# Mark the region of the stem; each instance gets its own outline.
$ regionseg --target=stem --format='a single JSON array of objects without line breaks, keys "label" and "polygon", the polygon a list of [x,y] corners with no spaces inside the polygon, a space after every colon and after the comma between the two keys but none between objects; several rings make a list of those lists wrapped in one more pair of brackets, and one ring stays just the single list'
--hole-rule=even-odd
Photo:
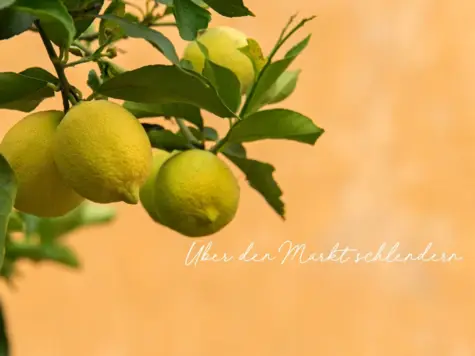
[{"label": "stem", "polygon": [[69,109],[69,83],[66,77],[63,66],[46,34],[41,26],[40,21],[36,19],[35,25],[39,33],[47,52],[50,59],[54,67],[59,79],[62,97],[64,112],[65,114]]},{"label": "stem", "polygon": [[[89,57],[93,55],[94,51],[89,48],[78,41],[73,41],[73,45],[81,50]],[[123,72],[127,71],[123,69],[117,65],[112,61],[106,58],[98,58],[97,60],[100,62],[106,63],[111,66],[115,68],[118,72]]]},{"label": "stem", "polygon": [[180,118],[175,119],[180,129],[180,130],[187,140],[191,143],[193,147],[198,146],[203,149],[203,144],[195,137],[189,129],[184,122],[184,120]]},{"label": "stem", "polygon": [[93,61],[94,61],[95,58],[89,57],[85,57],[79,60],[68,63],[64,65],[64,68],[71,67],[79,64],[86,63]]},{"label": "stem", "polygon": [[216,154],[220,151],[227,142],[229,136],[229,132],[231,132],[231,129],[226,136],[222,139],[217,142],[209,151]]},{"label": "stem", "polygon": [[89,41],[93,41],[99,38],[99,34],[97,31],[96,33],[81,35],[79,36],[79,40]]},{"label": "stem", "polygon": [[158,22],[150,25],[150,27],[174,27],[178,25],[174,22]]}]

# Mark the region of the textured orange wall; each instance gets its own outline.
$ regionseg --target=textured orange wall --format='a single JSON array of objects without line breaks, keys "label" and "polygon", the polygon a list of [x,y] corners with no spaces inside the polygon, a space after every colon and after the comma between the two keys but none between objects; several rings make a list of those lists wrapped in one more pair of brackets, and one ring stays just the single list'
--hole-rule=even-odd
[{"label": "textured orange wall", "polygon": [[[2,287],[1,296],[6,306],[15,356],[153,356],[217,356],[410,355],[475,356],[474,262],[475,146],[475,2],[466,0],[440,1],[416,0],[316,0],[271,1],[246,0],[258,17],[232,20],[217,17],[214,24],[232,24],[262,42],[267,52],[291,13],[319,16],[303,30],[314,33],[309,47],[292,67],[304,69],[300,84],[285,106],[306,114],[327,131],[314,147],[284,141],[249,144],[250,157],[274,163],[287,206],[288,218],[284,224],[246,184],[241,174],[242,199],[237,218],[226,230],[200,243],[213,242],[215,251],[238,255],[253,241],[258,252],[275,252],[284,240],[305,243],[311,251],[327,251],[336,243],[374,252],[382,243],[401,242],[401,251],[418,253],[431,241],[435,252],[458,253],[465,261],[453,263],[361,264],[313,263],[202,263],[197,268],[185,267],[184,261],[192,241],[152,223],[141,208],[118,204],[119,218],[114,224],[77,233],[69,239],[84,261],[84,269],[78,273],[47,265],[39,267],[24,263],[16,292]],[[38,36],[27,34],[0,44],[0,71],[19,71],[38,64],[52,70]],[[143,42],[131,40],[121,46],[129,51],[117,61],[127,69],[163,61],[159,53]],[[23,114],[1,111],[0,135],[15,123]],[[89,65],[68,71],[72,82],[85,90],[84,81]],[[59,99],[41,104],[41,109],[61,107]],[[168,31],[181,51],[183,44],[173,30]]]}]

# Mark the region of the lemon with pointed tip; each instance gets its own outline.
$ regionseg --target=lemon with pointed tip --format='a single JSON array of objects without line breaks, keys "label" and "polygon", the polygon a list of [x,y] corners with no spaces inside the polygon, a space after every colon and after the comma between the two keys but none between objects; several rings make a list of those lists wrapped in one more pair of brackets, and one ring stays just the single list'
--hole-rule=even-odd
[{"label": "lemon with pointed tip", "polygon": [[80,195],[94,202],[101,203],[109,203],[122,201],[129,204],[137,204],[139,200],[139,190],[147,178],[152,165],[152,148],[146,133],[139,121],[129,112],[118,104],[105,100],[83,101],[70,109],[58,127],[54,144],[54,157],[57,167],[68,184]]},{"label": "lemon with pointed tip", "polygon": [[185,49],[183,59],[190,61],[195,71],[202,73],[204,68],[205,56],[197,43],[198,40],[207,50],[209,59],[213,62],[232,71],[240,81],[242,93],[246,93],[253,82],[255,77],[254,65],[250,58],[238,49],[248,46],[247,36],[239,30],[225,26],[221,26],[206,29],[195,41],[189,43]]},{"label": "lemon with pointed tip", "polygon": [[232,221],[238,208],[240,193],[240,188],[237,180],[227,165],[213,153],[203,150],[194,149],[179,153],[168,159],[159,170],[155,184],[155,208],[160,220],[168,227],[188,237],[199,237],[211,235],[219,231]]},{"label": "lemon with pointed tip", "polygon": [[0,151],[14,171],[17,181],[17,192],[14,207],[23,212],[41,217],[56,217],[64,215],[78,206],[83,202],[84,198],[80,196],[68,185],[60,174],[54,162],[52,147],[57,128],[64,115],[61,111],[50,110],[30,114],[15,124],[5,135],[0,145]]}]

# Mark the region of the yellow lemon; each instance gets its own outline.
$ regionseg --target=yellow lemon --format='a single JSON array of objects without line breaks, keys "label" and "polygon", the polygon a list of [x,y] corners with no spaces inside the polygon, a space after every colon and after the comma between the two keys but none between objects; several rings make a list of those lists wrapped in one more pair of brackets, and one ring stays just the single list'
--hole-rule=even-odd
[{"label": "yellow lemon", "polygon": [[109,203],[123,201],[129,204],[137,204],[139,200],[139,191],[149,174],[152,163],[152,152],[150,143],[146,133],[138,120],[129,112],[120,105],[104,100],[82,102],[70,109],[58,127],[54,144],[54,158],[59,171],[70,186],[83,197],[98,203]]},{"label": "yellow lemon", "polygon": [[222,26],[208,29],[194,41],[189,43],[184,52],[183,59],[187,60],[191,62],[195,71],[202,73],[204,66],[205,57],[196,41],[198,41],[207,48],[209,59],[213,62],[234,72],[241,84],[241,92],[245,93],[253,83],[255,76],[253,63],[250,58],[238,49],[248,46],[247,37],[244,33],[230,27]]},{"label": "yellow lemon", "polygon": [[62,216],[80,205],[84,198],[78,195],[65,181],[60,174],[54,162],[52,146],[58,125],[63,117],[63,113],[59,111],[44,111],[28,115],[13,126],[4,137],[0,145],[0,153],[6,158],[16,175],[18,186],[14,208],[26,213],[42,217],[53,217]]},{"label": "yellow lemon", "polygon": [[164,225],[186,236],[193,237],[199,237],[213,234],[220,230],[233,220],[239,204],[240,192],[239,184],[228,166],[214,154],[207,151],[194,149],[179,153],[168,159],[161,167],[158,173],[155,184],[155,202],[156,212]]}]

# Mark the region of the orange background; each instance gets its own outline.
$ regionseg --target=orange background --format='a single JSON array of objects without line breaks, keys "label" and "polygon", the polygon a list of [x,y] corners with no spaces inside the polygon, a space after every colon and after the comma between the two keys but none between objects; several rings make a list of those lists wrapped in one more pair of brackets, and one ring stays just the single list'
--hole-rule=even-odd
[{"label": "orange background", "polygon": [[[240,254],[253,241],[259,253],[273,252],[287,239],[306,244],[311,251],[327,251],[337,242],[365,251],[374,251],[383,243],[401,242],[402,251],[418,253],[431,241],[435,252],[457,253],[465,258],[461,263],[353,264],[204,263],[195,268],[184,266],[184,259],[193,241],[154,224],[140,207],[117,204],[119,218],[112,225],[84,230],[68,238],[84,262],[80,273],[48,265],[21,264],[23,275],[17,282],[17,291],[1,287],[15,356],[158,356],[252,355],[267,356],[360,355],[475,355],[474,250],[475,154],[475,2],[467,0],[438,1],[418,0],[315,0],[271,1],[246,0],[257,18],[224,19],[216,16],[213,24],[228,24],[246,31],[248,35],[259,40],[267,54],[289,16],[298,10],[301,16],[318,15],[295,39],[313,32],[312,42],[291,68],[304,70],[295,94],[282,105],[307,115],[327,130],[314,147],[290,142],[271,141],[248,144],[249,157],[273,163],[287,206],[287,222],[282,221],[256,192],[248,187],[241,173],[242,197],[238,216],[225,230],[199,243],[213,242],[216,253]],[[20,71],[32,65],[52,69],[38,35],[28,33],[0,44],[0,71]],[[127,69],[162,61],[161,54],[140,40],[130,40],[120,46],[128,52],[116,61]],[[67,71],[72,82],[88,93],[85,82],[89,64]],[[0,111],[2,135],[24,114]],[[39,109],[60,108],[60,97],[43,103]],[[166,31],[182,51],[184,44],[172,29]]]}]

